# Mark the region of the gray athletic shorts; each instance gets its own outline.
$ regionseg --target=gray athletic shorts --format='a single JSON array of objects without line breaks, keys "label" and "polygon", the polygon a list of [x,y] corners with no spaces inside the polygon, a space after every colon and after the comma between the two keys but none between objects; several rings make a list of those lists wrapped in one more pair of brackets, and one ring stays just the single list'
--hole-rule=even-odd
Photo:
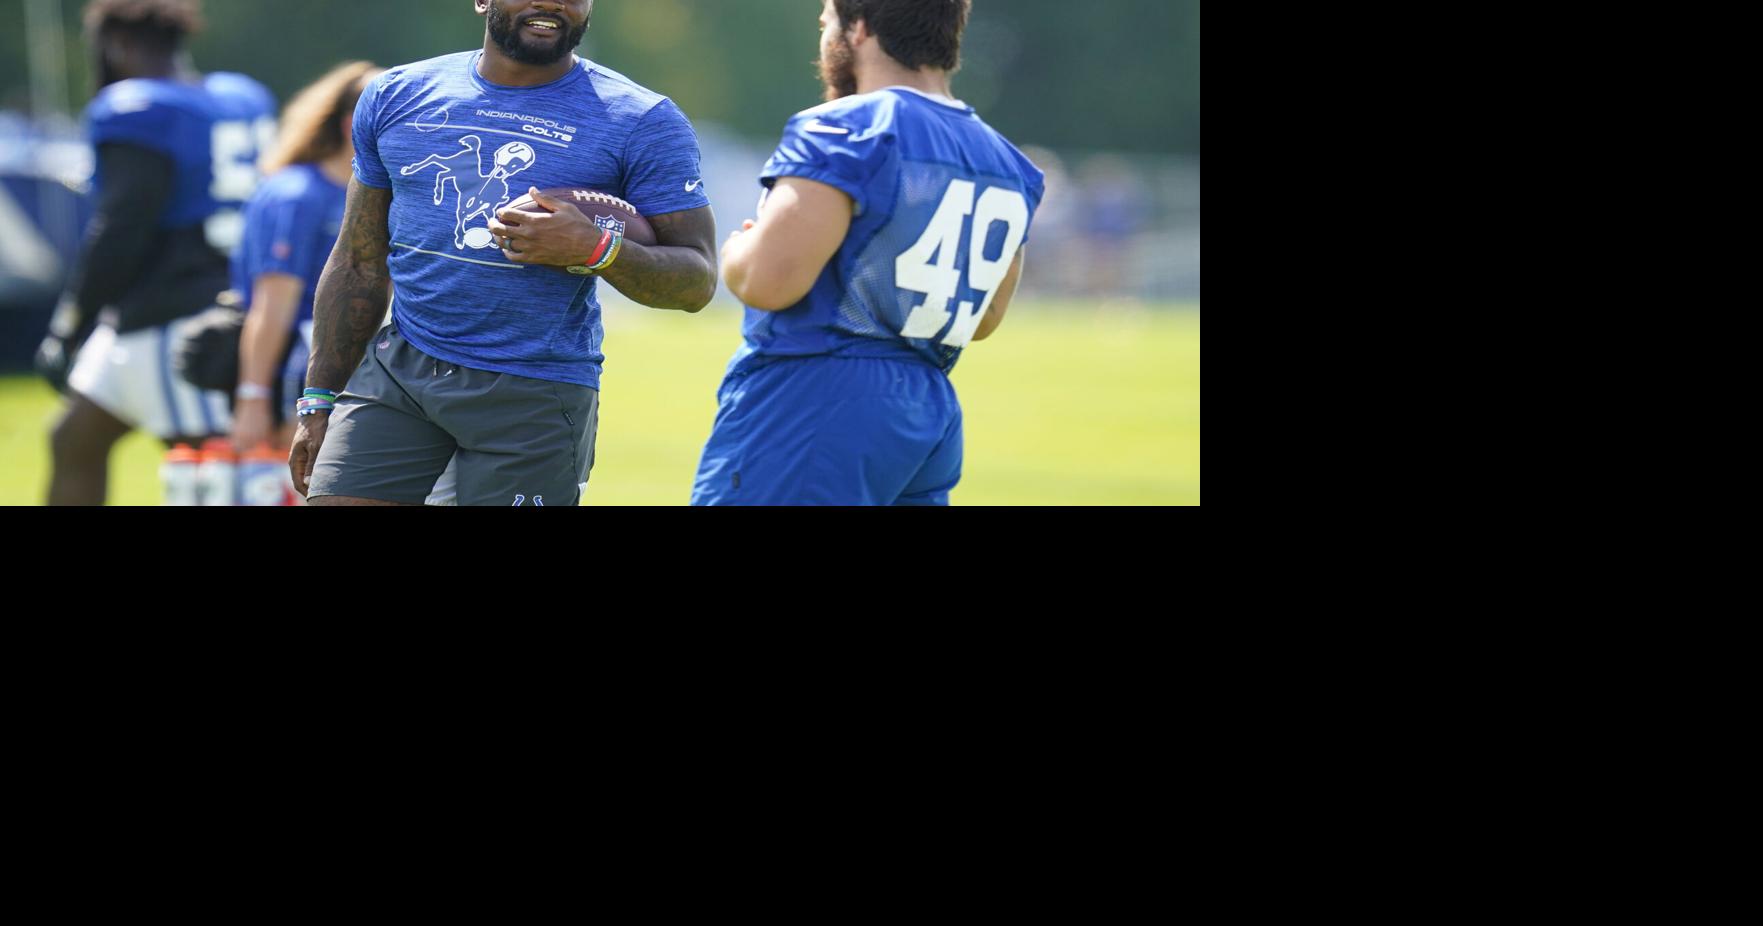
[{"label": "gray athletic shorts", "polygon": [[370,341],[366,357],[339,397],[312,475],[309,497],[332,496],[364,498],[420,506],[455,455],[459,506],[573,506],[579,504],[593,461],[598,412],[597,389],[466,368],[432,358],[407,342],[389,325]]}]

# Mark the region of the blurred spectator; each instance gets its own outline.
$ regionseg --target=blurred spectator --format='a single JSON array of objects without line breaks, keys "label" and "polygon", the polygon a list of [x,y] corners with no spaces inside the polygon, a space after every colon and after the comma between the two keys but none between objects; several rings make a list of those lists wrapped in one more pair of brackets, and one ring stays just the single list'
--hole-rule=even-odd
[{"label": "blurred spectator", "polygon": [[1137,236],[1144,228],[1154,193],[1129,163],[1117,155],[1096,155],[1087,161],[1082,170],[1084,208],[1081,227],[1086,245],[1084,249],[1085,290],[1095,298],[1118,298],[1133,295],[1133,252]]}]

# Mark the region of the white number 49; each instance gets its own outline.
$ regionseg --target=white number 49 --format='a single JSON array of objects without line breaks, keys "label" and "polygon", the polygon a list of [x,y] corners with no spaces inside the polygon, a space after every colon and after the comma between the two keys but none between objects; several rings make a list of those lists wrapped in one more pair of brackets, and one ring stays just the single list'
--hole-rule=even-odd
[{"label": "white number 49", "polygon": [[[911,312],[901,333],[906,338],[935,338],[951,318],[949,306],[961,288],[961,272],[956,268],[957,254],[968,216],[973,216],[968,272],[970,289],[986,293],[977,310],[971,301],[961,301],[956,322],[941,342],[946,347],[963,348],[970,342],[1009,271],[1028,227],[1029,209],[1022,193],[995,186],[975,200],[976,186],[972,181],[954,180],[950,186],[922,238],[896,260],[896,283],[900,289],[926,294],[926,301]],[[999,221],[1008,225],[1000,255],[996,260],[986,260],[985,251],[992,226]]]}]

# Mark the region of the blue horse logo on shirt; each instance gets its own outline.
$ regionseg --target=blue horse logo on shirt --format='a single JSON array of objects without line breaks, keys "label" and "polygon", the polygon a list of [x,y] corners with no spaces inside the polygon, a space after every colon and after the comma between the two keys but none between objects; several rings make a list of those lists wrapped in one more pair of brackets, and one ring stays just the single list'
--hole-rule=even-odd
[{"label": "blue horse logo on shirt", "polygon": [[[494,236],[487,227],[487,220],[512,199],[508,179],[536,163],[536,151],[525,142],[514,142],[504,145],[494,153],[490,170],[485,172],[481,154],[481,138],[471,135],[458,140],[463,150],[447,156],[432,155],[420,162],[400,169],[403,176],[410,176],[437,166],[433,202],[438,206],[445,203],[447,185],[451,183],[456,202],[455,246],[457,250],[490,248],[495,246]],[[458,176],[449,163],[470,153],[473,157],[471,164],[481,184],[473,194],[466,195],[460,186]],[[472,225],[481,219],[484,223]]]}]

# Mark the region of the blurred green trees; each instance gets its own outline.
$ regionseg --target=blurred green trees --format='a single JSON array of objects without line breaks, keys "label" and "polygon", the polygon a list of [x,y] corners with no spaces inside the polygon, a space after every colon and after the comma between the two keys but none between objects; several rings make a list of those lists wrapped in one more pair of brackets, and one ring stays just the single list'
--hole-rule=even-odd
[{"label": "blurred green trees", "polygon": [[[975,105],[990,123],[1018,142],[1052,147],[1198,155],[1199,151],[1199,0],[977,0],[957,94]],[[769,139],[790,114],[819,101],[814,71],[819,0],[599,0],[584,54],[677,100],[694,121],[718,122],[744,134]],[[205,70],[239,70],[265,81],[282,99],[338,61],[362,57],[397,64],[481,45],[482,23],[466,0],[429,0],[414,4],[377,0],[308,0],[276,4],[206,0],[209,30],[194,46],[198,63]],[[0,0],[0,106],[25,108],[28,74],[23,5],[55,0]],[[83,0],[61,0],[67,22],[71,107],[77,111],[92,90],[77,26]]]}]

